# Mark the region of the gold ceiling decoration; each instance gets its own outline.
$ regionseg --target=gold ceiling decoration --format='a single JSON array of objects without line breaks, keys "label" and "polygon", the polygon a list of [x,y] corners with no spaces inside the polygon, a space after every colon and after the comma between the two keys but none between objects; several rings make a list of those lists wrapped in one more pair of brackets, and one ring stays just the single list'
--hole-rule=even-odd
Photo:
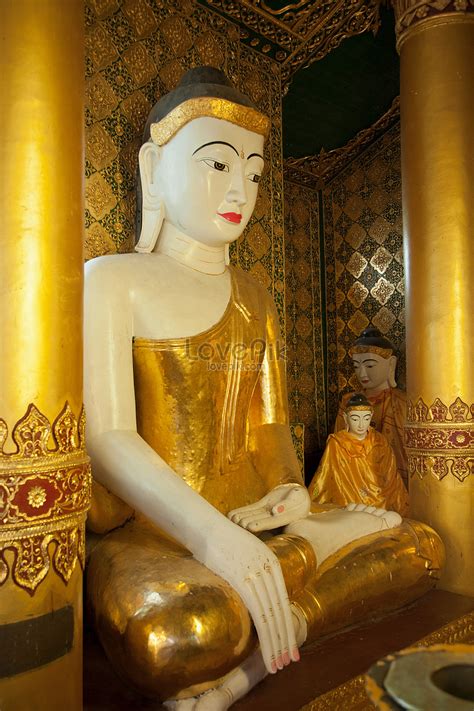
[{"label": "gold ceiling decoration", "polygon": [[399,97],[396,97],[390,108],[384,115],[368,128],[361,131],[343,147],[326,152],[323,148],[319,154],[300,158],[287,158],[284,162],[284,174],[286,179],[313,189],[320,189],[339,173],[343,169],[365,148],[399,120],[400,112],[400,106]]},{"label": "gold ceiling decoration", "polygon": [[296,71],[321,59],[338,46],[343,39],[371,30],[375,33],[379,26],[379,0],[301,0],[291,2],[280,8],[272,6],[276,3],[264,0],[199,0],[201,4],[213,9],[237,22],[241,26],[242,40],[251,45],[255,49],[271,56],[281,64],[283,90],[287,88],[290,80]]}]

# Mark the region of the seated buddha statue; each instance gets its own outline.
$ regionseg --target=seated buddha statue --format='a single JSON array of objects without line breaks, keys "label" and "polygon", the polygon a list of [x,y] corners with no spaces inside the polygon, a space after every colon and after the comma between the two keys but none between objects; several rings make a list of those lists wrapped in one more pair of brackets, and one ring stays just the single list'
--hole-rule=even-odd
[{"label": "seated buddha statue", "polygon": [[[283,351],[276,310],[269,294],[247,274],[227,264],[227,247],[239,237],[251,217],[264,164],[264,141],[270,121],[215,68],[197,68],[185,74],[177,88],[159,100],[149,116],[140,153],[139,232],[136,253],[99,257],[86,264],[85,301],[85,391],[88,448],[93,465],[94,489],[89,528],[103,536],[90,554],[88,565],[88,601],[102,645],[116,670],[138,689],[176,709],[226,709],[267,673],[275,673],[299,658],[299,648],[306,640],[360,620],[371,606],[377,615],[415,598],[433,585],[442,562],[442,544],[434,532],[420,524],[402,523],[399,514],[357,504],[347,509],[317,507],[310,513],[311,501],[302,481],[289,430]],[[395,546],[397,555],[386,555]]]},{"label": "seated buddha statue", "polygon": [[[407,457],[404,445],[404,429],[406,417],[406,393],[397,387],[395,376],[397,359],[394,353],[394,348],[390,341],[375,327],[369,327],[356,339],[349,352],[356,375],[365,394],[373,407],[373,414],[372,423],[375,429],[387,438],[394,452],[398,471],[408,490],[408,474]],[[345,429],[344,413],[347,402],[354,393],[347,393],[342,397],[334,428],[335,432]]]},{"label": "seated buddha statue", "polygon": [[346,402],[344,414],[345,429],[329,435],[322,459],[309,487],[309,493],[312,500],[320,504],[331,503],[343,506],[355,502],[378,507],[398,512],[402,516],[408,513],[408,495],[396,466],[394,453],[385,436],[373,429],[370,425],[373,414],[373,408],[369,400],[362,394],[356,393]]}]

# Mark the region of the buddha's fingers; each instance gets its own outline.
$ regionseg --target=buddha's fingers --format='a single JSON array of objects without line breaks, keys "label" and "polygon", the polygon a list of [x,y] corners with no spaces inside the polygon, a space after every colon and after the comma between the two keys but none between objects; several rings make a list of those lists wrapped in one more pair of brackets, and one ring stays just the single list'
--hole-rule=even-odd
[{"label": "buddha's fingers", "polygon": [[278,670],[276,662],[278,654],[278,649],[277,636],[270,630],[269,611],[269,600],[268,595],[265,589],[262,590],[262,583],[257,580],[257,575],[249,576],[245,581],[250,593],[250,600],[246,601],[248,610],[251,616],[258,635],[262,657],[266,668],[268,672],[274,674]]},{"label": "buddha's fingers", "polygon": [[275,590],[280,604],[280,608],[283,616],[288,644],[288,649],[290,656],[293,661],[298,661],[300,657],[297,645],[295,632],[288,593],[279,561],[275,558],[274,563],[269,567],[272,574],[272,580],[275,586]]},{"label": "buddha's fingers", "polygon": [[271,598],[266,580],[269,575],[267,565],[263,573],[258,572],[254,580],[255,589],[262,602],[264,609],[264,615],[262,619],[268,621],[268,630],[270,635],[273,651],[276,669],[283,669],[282,652],[283,641],[281,637],[281,629],[275,614],[275,606],[277,601]]},{"label": "buddha's fingers", "polygon": [[275,661],[277,668],[281,669],[290,662],[290,654],[296,646],[294,628],[291,618],[291,612],[289,600],[279,562],[275,560],[273,564],[269,562],[265,564],[263,574],[256,577],[255,584],[262,600],[268,600],[268,620],[270,633],[276,653]]},{"label": "buddha's fingers", "polygon": [[[287,604],[282,604],[275,580],[269,569],[269,574],[263,577],[272,605],[277,627],[284,633],[281,639],[281,667],[277,662],[277,666],[281,668],[291,663],[291,654],[296,643],[292,643],[294,632],[294,627],[289,600]],[[287,599],[286,588],[285,590],[285,599]]]}]

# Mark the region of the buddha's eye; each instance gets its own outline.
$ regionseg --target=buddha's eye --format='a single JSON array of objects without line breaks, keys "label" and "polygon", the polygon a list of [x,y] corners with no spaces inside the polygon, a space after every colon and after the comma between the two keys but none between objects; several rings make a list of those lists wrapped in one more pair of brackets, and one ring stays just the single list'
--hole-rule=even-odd
[{"label": "buddha's eye", "polygon": [[259,183],[260,179],[261,179],[261,175],[257,174],[250,174],[248,177],[250,181],[255,183]]},{"label": "buddha's eye", "polygon": [[213,159],[207,158],[206,159],[202,159],[203,162],[210,167],[220,172],[229,172],[229,166],[225,163],[220,162]]}]

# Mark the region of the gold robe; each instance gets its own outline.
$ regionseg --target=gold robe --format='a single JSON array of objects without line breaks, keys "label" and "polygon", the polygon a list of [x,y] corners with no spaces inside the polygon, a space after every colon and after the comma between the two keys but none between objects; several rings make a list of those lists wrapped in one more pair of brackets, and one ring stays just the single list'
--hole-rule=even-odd
[{"label": "gold robe", "polygon": [[[374,409],[371,425],[386,437],[394,452],[395,455],[397,470],[408,490],[408,474],[407,457],[404,445],[404,429],[406,417],[406,393],[398,388],[387,388],[377,395],[368,399]],[[337,432],[345,429],[345,422],[343,416],[347,402],[354,393],[347,393],[342,397],[335,424],[334,431]]]},{"label": "gold robe", "polygon": [[[243,271],[231,268],[231,299],[220,321],[202,333],[188,337],[162,340],[135,338],[132,347],[138,433],[185,482],[225,515],[232,509],[253,503],[280,484],[303,483],[288,424],[284,350],[276,309],[269,294]],[[224,581],[193,558],[189,551],[100,485],[95,487],[91,522],[96,532],[104,532],[134,518],[103,538],[93,550],[88,564],[88,596],[103,646],[118,671],[144,692],[166,698],[185,688],[200,692],[243,660],[255,644],[251,620],[237,593]],[[316,574],[316,557],[310,544],[298,536],[279,536],[270,543],[283,565],[288,594],[298,600],[309,579]],[[314,617],[307,608],[313,598],[299,601],[309,623]]]},{"label": "gold robe", "polygon": [[340,505],[351,503],[360,503],[399,512],[402,516],[407,515],[408,505],[408,495],[396,467],[394,454],[386,438],[370,427],[364,440],[358,440],[345,430],[329,435],[323,457],[309,488],[310,495],[313,501],[320,504],[330,503]]}]

